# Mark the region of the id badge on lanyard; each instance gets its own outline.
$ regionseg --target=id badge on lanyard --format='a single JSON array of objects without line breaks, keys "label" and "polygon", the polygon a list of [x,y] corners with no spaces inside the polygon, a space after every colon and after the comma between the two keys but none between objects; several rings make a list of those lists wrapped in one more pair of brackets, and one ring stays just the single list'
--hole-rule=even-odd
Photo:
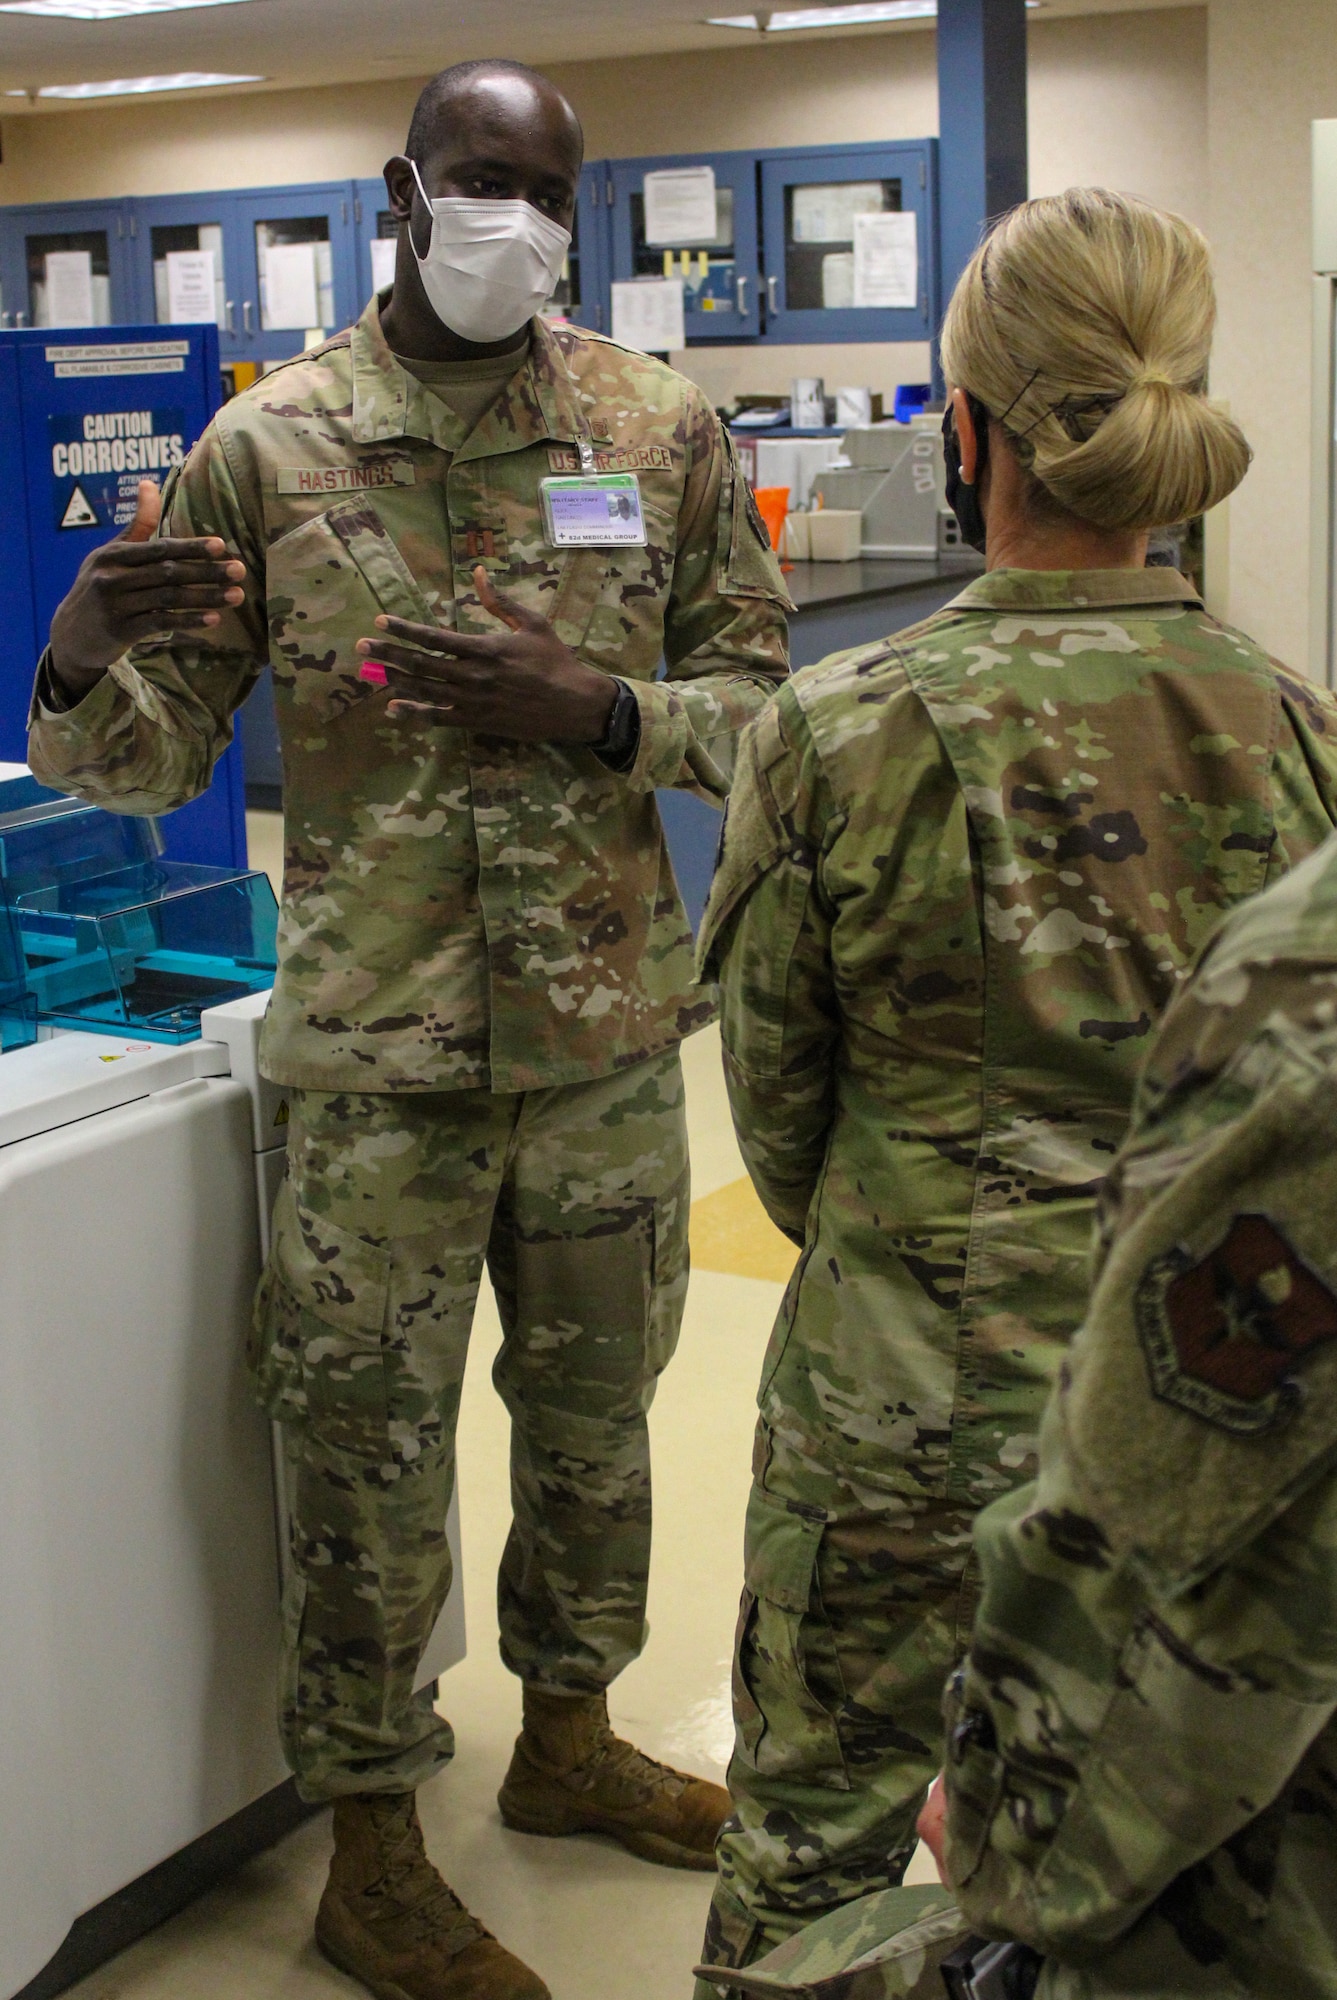
[{"label": "id badge on lanyard", "polygon": [[579,439],[581,473],[548,477],[540,482],[540,498],[549,545],[555,548],[610,548],[647,545],[638,478],[634,473],[600,473],[596,470],[593,450],[588,438]]},{"label": "id badge on lanyard", "polygon": [[631,473],[588,474],[544,478],[539,487],[548,542],[555,548],[645,546],[647,540],[637,476]]}]

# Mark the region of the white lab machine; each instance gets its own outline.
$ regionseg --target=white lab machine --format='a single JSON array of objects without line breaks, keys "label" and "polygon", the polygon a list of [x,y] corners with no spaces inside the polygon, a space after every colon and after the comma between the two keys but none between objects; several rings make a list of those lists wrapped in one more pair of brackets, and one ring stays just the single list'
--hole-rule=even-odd
[{"label": "white lab machine", "polygon": [[[8,2000],[44,1970],[74,1926],[151,1871],[274,1793],[287,1778],[275,1730],[279,1570],[270,1432],[247,1383],[243,1349],[273,1193],[281,1174],[286,1113],[280,1094],[259,1079],[255,1057],[264,993],[207,1011],[201,1038],[175,1047],[102,1033],[62,1032],[0,1057],[0,1682],[0,1996]],[[465,1652],[456,1516],[450,1521],[458,1578],[420,1670],[424,1684]]]},{"label": "white lab machine", "polygon": [[857,511],[862,517],[861,553],[865,557],[932,561],[960,557],[974,565],[976,557],[963,543],[957,522],[946,504],[941,415],[914,415],[907,424],[892,420],[846,431],[838,463],[818,473],[812,487],[814,505],[827,509]]}]

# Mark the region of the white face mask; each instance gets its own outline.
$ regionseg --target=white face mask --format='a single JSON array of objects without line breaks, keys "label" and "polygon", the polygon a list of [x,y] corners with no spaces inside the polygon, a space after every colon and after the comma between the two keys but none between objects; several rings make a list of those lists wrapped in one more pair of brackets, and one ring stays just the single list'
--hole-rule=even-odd
[{"label": "white face mask", "polygon": [[571,234],[523,200],[445,197],[432,200],[426,195],[416,162],[411,162],[420,194],[434,217],[427,256],[419,256],[410,236],[428,301],[444,324],[465,339],[480,344],[495,343],[520,330],[552,294],[571,244]]}]

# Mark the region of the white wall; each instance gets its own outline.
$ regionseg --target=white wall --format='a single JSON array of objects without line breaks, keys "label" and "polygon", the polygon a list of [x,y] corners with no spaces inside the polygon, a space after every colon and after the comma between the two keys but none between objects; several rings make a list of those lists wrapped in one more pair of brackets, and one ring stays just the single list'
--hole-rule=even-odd
[{"label": "white wall", "polygon": [[1337,115],[1337,14],[1329,0],[1211,0],[1209,72],[1209,229],[1216,251],[1221,305],[1212,386],[1231,406],[1256,449],[1255,465],[1232,504],[1230,617],[1291,664],[1306,666],[1309,556],[1308,479],[1310,380],[1310,121]]},{"label": "white wall", "polygon": [[[402,143],[419,81],[407,79],[287,92],[269,92],[4,116],[0,203],[241,187],[375,174]],[[884,36],[781,43],[552,67],[584,118],[590,157],[928,136],[938,131],[933,33],[890,33]],[[1045,192],[1082,180],[1106,179],[1198,214],[1205,172],[1205,15],[1201,5],[1031,23],[1031,166],[1034,191]]]}]

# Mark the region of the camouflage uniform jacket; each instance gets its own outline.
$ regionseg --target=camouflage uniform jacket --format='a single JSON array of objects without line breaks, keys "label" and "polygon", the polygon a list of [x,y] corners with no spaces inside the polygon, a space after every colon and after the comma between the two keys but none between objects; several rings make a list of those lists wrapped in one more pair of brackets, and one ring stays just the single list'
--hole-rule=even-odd
[{"label": "camouflage uniform jacket", "polygon": [[998,571],[980,578],[923,625],[799,672],[745,735],[702,943],[707,967],[719,967],[732,1108],[748,1165],[773,1218],[804,1246],[762,1375],[761,1409],[778,1441],[884,1491],[978,1507],[1030,1475],[1036,1430],[1057,1359],[1084,1309],[1094,1196],[1125,1130],[1137,1064],[1153,1024],[1217,918],[1321,844],[1337,817],[1337,704],[1210,619],[1184,578],[1157,569],[1079,574]]},{"label": "camouflage uniform jacket", "polygon": [[949,1864],[968,1918],[994,1935],[1019,1937],[1053,1956],[1039,1986],[1042,2000],[1201,1994],[1285,2000],[1332,2000],[1337,1976],[1337,839],[1229,919],[1169,1011],[1151,1053],[1131,1132],[1102,1198],[1102,1271],[1044,1422],[1038,1483],[992,1506],[976,1524],[985,1593],[967,1666],[948,1693]]},{"label": "camouflage uniform jacket", "polygon": [[[266,377],[221,410],[166,495],[164,533],[220,535],[248,564],[247,602],[199,643],[135,647],[74,709],[52,718],[35,704],[29,759],[43,781],[124,813],[165,813],[205,789],[239,706],[268,658],[273,668],[285,777],[286,863],[279,974],[262,1047],[268,1075],[314,1089],[530,1089],[605,1075],[678,1040],[709,1017],[707,997],[691,991],[691,936],[662,836],[654,788],[679,785],[722,799],[738,730],[786,673],[783,582],[719,423],[699,390],[663,365],[574,328],[534,323],[529,359],[472,431],[400,367],[384,341],[375,300],[354,328]],[[354,647],[381,611],[473,632],[496,628],[478,604],[471,573],[480,560],[504,590],[543,612],[585,663],[627,680],[640,703],[640,749],[631,771],[617,776],[588,748],[526,744],[387,717],[388,692],[362,683]],[[539,481],[577,467],[580,435],[592,436],[599,468],[638,472],[649,546],[556,550],[545,541]]]}]

